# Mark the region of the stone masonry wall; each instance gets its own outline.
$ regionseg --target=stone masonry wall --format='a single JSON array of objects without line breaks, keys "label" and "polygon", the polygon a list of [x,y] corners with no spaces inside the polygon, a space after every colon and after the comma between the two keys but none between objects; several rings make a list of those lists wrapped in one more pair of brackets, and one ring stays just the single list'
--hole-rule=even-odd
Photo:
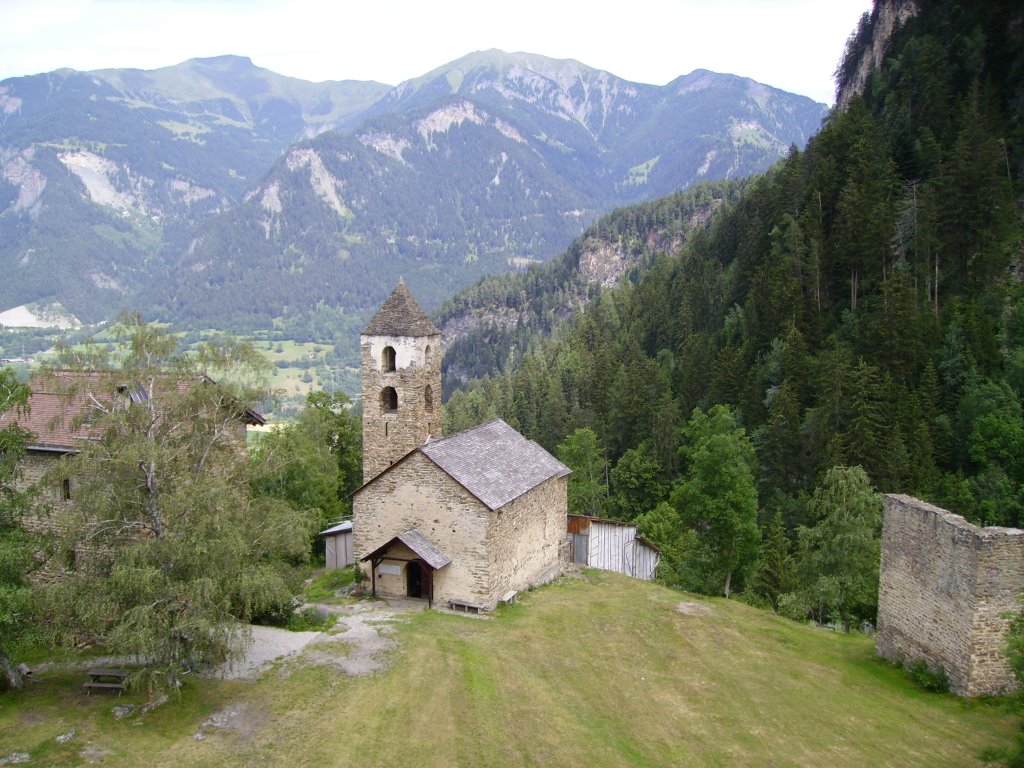
[{"label": "stone masonry wall", "polygon": [[[369,485],[358,491],[354,497],[354,555],[357,561],[399,534],[414,528],[454,561],[434,573],[434,599],[441,604],[453,599],[476,603],[486,602],[491,594],[489,565],[484,544],[488,529],[489,517],[494,514],[423,454],[417,452]],[[405,567],[403,563],[401,575],[378,574],[377,589],[382,595],[406,595]],[[368,575],[369,564],[362,564]]]},{"label": "stone masonry wall", "polygon": [[[40,493],[36,499],[39,504],[38,512],[27,516],[23,521],[24,528],[32,532],[52,535],[59,538],[66,534],[67,526],[64,517],[72,501],[64,498],[64,484],[57,480],[45,480],[46,473],[55,468],[64,454],[48,451],[30,451],[18,461],[18,488],[25,489],[35,486]],[[100,551],[97,547],[80,542],[48,558],[43,566],[33,571],[30,578],[33,583],[39,585],[52,583],[63,577],[70,567],[81,568],[88,564],[93,556]],[[73,477],[69,482],[69,491],[74,499],[75,481]]]},{"label": "stone masonry wall", "polygon": [[560,575],[568,556],[568,548],[566,536],[567,512],[567,477],[548,479],[494,513],[487,538],[487,547],[492,575],[490,594],[485,604],[494,605],[506,592],[548,582]]},{"label": "stone masonry wall", "polygon": [[[415,337],[361,336],[361,361],[363,428],[363,481],[367,482],[406,454],[423,444],[430,435],[437,437],[442,435],[440,364],[442,353],[439,335]],[[398,397],[398,409],[390,411],[381,406],[381,393],[387,387],[394,387]],[[383,356],[386,346],[395,350],[395,371],[383,370]]]},{"label": "stone masonry wall", "polygon": [[876,647],[879,654],[892,661],[902,661],[923,658],[946,669],[953,691],[969,696],[1002,693],[1014,684],[1003,650],[1008,622],[1005,614],[1019,609],[1018,596],[1024,586],[1024,531],[1002,528],[977,528],[956,515],[908,496],[888,495],[885,500]]}]

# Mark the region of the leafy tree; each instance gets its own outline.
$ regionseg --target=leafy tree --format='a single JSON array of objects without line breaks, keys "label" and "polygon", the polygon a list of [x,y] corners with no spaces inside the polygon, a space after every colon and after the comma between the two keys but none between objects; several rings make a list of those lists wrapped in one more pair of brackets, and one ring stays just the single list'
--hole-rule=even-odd
[{"label": "leafy tree", "polygon": [[[0,430],[0,689],[22,689],[22,676],[7,654],[16,643],[32,630],[31,607],[33,592],[27,577],[32,568],[37,565],[35,556],[38,540],[22,526],[22,518],[29,508],[30,498],[28,493],[17,488],[18,462],[23,456],[28,433],[13,424]],[[18,382],[12,369],[3,367],[0,371],[0,414],[26,407],[29,391],[26,386]]]},{"label": "leafy tree", "polygon": [[290,611],[292,593],[284,560],[305,558],[313,517],[279,500],[249,493],[253,470],[246,457],[244,427],[246,404],[265,398],[265,363],[251,346],[223,339],[207,343],[188,354],[179,351],[174,337],[129,315],[111,330],[119,344],[113,352],[87,345],[84,351],[62,350],[62,368],[93,372],[75,377],[59,371],[51,375],[69,403],[83,404],[81,423],[95,438],[84,442],[80,453],[64,461],[56,472],[72,483],[73,503],[60,521],[67,533],[65,547],[79,549],[74,568],[55,586],[57,619],[70,632],[102,636],[110,652],[148,659],[147,685],[177,687],[180,675],[192,667],[219,661],[239,650],[245,634],[244,623],[267,613]]},{"label": "leafy tree", "polygon": [[359,486],[361,475],[361,424],[351,411],[348,398],[342,393],[313,392],[307,395],[306,407],[292,423],[261,437],[255,444],[250,455],[255,475],[253,490],[254,494],[282,499],[298,510],[307,510],[314,514],[318,525],[322,527],[351,513],[351,504],[347,496]]},{"label": "leafy tree", "polygon": [[826,473],[823,483],[814,493],[809,503],[809,510],[814,526],[798,528],[798,574],[802,586],[798,596],[808,612],[819,623],[838,620],[846,630],[856,621],[874,620],[877,608],[882,498],[872,487],[866,473],[859,467],[834,467]]},{"label": "leafy tree", "polygon": [[626,451],[611,471],[612,505],[616,515],[626,520],[632,520],[655,507],[667,495],[667,488],[661,481],[662,471],[650,443],[645,441],[636,448],[632,448]]},{"label": "leafy tree", "polygon": [[578,428],[557,447],[557,458],[572,470],[568,483],[568,493],[569,513],[578,515],[601,516],[605,507],[607,492],[606,472],[608,464],[599,445],[596,433],[588,428]]},{"label": "leafy tree", "polygon": [[709,584],[718,584],[727,598],[731,594],[733,575],[751,562],[756,555],[759,534],[756,523],[757,497],[754,479],[755,456],[751,443],[729,408],[719,404],[706,413],[696,408],[684,429],[685,445],[681,450],[688,464],[682,480],[672,489],[671,502],[686,525],[696,532],[699,545],[699,555]]},{"label": "leafy tree", "polygon": [[635,520],[639,533],[659,547],[661,554],[657,570],[656,578],[665,585],[680,588],[687,588],[698,582],[691,569],[692,554],[696,544],[696,535],[694,531],[687,529],[675,508],[667,502],[661,502],[654,508],[640,516]]}]

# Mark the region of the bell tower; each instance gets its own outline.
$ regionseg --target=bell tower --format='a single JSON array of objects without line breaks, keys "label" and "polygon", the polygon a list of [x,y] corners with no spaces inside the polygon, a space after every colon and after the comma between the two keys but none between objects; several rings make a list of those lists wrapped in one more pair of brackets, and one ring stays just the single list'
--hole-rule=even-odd
[{"label": "bell tower", "polygon": [[411,451],[420,446],[431,436],[441,436],[441,333],[418,304],[401,279],[393,291],[360,334],[362,391],[363,483],[367,482]]}]

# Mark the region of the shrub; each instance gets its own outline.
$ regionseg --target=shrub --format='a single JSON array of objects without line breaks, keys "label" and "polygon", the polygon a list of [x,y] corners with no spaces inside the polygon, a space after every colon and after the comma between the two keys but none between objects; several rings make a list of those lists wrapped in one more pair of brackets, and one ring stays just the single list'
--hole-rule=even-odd
[{"label": "shrub", "polygon": [[919,658],[903,666],[915,683],[925,691],[940,693],[949,691],[950,684],[948,676],[944,668],[940,665],[931,665],[926,659]]},{"label": "shrub", "polygon": [[321,609],[308,607],[301,611],[297,611],[291,614],[284,629],[295,632],[306,631],[323,631],[333,626],[336,622],[336,616]]},{"label": "shrub", "polygon": [[358,576],[362,571],[354,566],[347,566],[343,568],[328,570],[313,580],[305,589],[305,597],[307,602],[323,602],[334,598],[336,591],[358,580]]}]

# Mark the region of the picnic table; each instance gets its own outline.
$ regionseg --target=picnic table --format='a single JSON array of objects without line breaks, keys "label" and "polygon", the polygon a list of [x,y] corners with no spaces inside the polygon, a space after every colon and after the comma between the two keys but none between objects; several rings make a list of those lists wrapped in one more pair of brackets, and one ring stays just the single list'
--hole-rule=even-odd
[{"label": "picnic table", "polygon": [[125,681],[131,674],[130,670],[98,667],[87,670],[91,680],[83,684],[89,695],[94,690],[116,690],[119,695],[124,691],[126,686]]}]

